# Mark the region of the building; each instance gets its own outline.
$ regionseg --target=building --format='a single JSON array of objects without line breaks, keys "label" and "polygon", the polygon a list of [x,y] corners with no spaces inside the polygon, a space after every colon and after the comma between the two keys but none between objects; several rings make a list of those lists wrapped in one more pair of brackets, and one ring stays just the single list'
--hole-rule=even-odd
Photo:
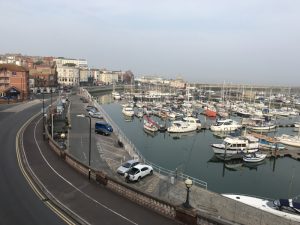
[{"label": "building", "polygon": [[80,68],[79,71],[79,81],[80,85],[84,85],[82,86],[89,85],[93,85],[93,78],[91,70],[86,68]]},{"label": "building", "polygon": [[100,81],[105,84],[107,84],[118,83],[119,81],[119,73],[122,71],[112,71],[104,70],[100,70]]},{"label": "building", "polygon": [[186,87],[186,83],[183,79],[179,78],[178,78],[174,80],[170,80],[170,87],[172,87],[180,89],[184,89]]},{"label": "building", "polygon": [[13,64],[0,64],[0,96],[4,96],[8,98],[23,100],[28,98],[29,94],[29,72],[26,68]]},{"label": "building", "polygon": [[48,65],[48,62],[47,64],[37,65],[34,66],[34,68],[29,70],[30,86],[29,84],[30,90],[34,93],[45,92],[49,93],[52,91],[54,93],[58,85],[56,69]]},{"label": "building", "polygon": [[100,79],[100,70],[98,69],[90,69],[91,75],[93,79],[95,85],[103,84],[102,83]]},{"label": "building", "polygon": [[57,66],[58,67],[74,65],[75,67],[82,68],[88,68],[88,65],[87,60],[83,59],[68,59],[61,57],[60,58],[56,58],[52,60],[55,61],[55,62]]},{"label": "building", "polygon": [[56,68],[57,74],[57,76],[58,84],[62,86],[79,86],[79,80],[80,82],[79,75],[79,69],[75,67],[65,66],[61,66]]}]

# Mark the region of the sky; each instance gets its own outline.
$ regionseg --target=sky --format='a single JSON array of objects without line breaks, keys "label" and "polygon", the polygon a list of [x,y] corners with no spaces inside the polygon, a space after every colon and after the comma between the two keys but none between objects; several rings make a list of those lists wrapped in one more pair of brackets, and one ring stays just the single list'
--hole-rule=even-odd
[{"label": "sky", "polygon": [[137,77],[150,75],[154,75],[172,79],[180,77],[189,82],[213,83],[252,84],[294,86],[300,86],[300,0],[294,0],[187,0],[58,0],[0,0],[1,13],[0,54],[9,53],[20,53],[28,55],[55,56],[87,59],[90,67],[114,70],[131,70]]}]

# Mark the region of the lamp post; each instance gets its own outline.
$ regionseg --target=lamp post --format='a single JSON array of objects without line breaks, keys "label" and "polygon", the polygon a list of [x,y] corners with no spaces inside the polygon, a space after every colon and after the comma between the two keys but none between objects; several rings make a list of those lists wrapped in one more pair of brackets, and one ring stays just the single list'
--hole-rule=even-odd
[{"label": "lamp post", "polygon": [[51,102],[51,110],[52,108],[52,86],[50,90]]},{"label": "lamp post", "polygon": [[43,115],[43,137],[45,140],[45,117],[44,106],[45,108],[44,101],[44,89],[42,94],[43,100],[43,107],[42,111]]},{"label": "lamp post", "polygon": [[88,178],[90,181],[91,169],[90,170],[91,162],[91,117],[86,115],[80,114],[76,116],[79,117],[85,117],[89,118],[89,123],[90,121],[89,128],[89,147],[88,162],[89,169],[88,174]]},{"label": "lamp post", "polygon": [[188,209],[191,208],[192,208],[190,204],[189,203],[189,196],[190,188],[192,187],[193,183],[193,181],[189,179],[186,179],[184,183],[185,183],[187,190],[187,194],[185,203],[182,204],[183,207]]}]

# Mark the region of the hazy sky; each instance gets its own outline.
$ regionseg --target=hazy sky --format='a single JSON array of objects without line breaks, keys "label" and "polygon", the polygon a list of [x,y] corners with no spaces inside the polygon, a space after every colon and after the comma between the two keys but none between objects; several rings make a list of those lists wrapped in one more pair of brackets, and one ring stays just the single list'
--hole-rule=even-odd
[{"label": "hazy sky", "polygon": [[0,16],[1,25],[0,38],[0,53],[20,53],[29,55],[60,56],[75,58],[86,58],[91,67],[104,68],[115,70],[132,70],[136,76],[147,75],[160,75],[167,78],[174,78],[179,75],[186,80],[192,82],[266,84],[277,85],[293,85],[300,86],[300,0],[294,0],[189,0],[56,0],[0,0],[1,11]]}]

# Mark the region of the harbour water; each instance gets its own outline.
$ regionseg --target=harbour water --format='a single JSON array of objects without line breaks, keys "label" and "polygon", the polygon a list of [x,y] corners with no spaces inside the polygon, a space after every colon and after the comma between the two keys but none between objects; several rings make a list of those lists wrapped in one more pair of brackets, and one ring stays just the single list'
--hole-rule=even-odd
[{"label": "harbour water", "polygon": [[[300,162],[296,160],[286,157],[282,158],[269,158],[259,164],[247,164],[227,165],[223,162],[216,159],[210,145],[214,143],[221,143],[222,139],[216,136],[209,130],[204,130],[197,132],[182,134],[158,133],[154,136],[143,131],[143,120],[135,117],[131,120],[124,118],[121,111],[122,107],[118,102],[113,100],[111,94],[105,95],[97,96],[98,101],[114,121],[123,131],[126,135],[135,145],[147,160],[167,169],[184,173],[191,176],[207,182],[209,190],[219,193],[236,193],[252,195],[274,199],[292,197],[299,195],[300,185]],[[292,128],[288,127],[286,128],[279,128],[274,135],[278,135],[282,133],[295,133]],[[287,118],[280,123],[290,123],[300,118]],[[216,120],[208,120],[201,116],[201,122],[212,123]]]}]

